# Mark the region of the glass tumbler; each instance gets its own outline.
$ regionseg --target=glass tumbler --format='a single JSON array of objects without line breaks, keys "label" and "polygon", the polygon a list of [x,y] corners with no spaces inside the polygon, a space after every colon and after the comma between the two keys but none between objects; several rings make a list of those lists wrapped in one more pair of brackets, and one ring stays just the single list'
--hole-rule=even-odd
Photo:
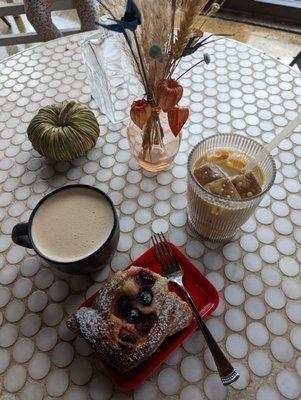
[{"label": "glass tumbler", "polygon": [[188,220],[193,229],[204,238],[213,241],[226,241],[231,239],[235,234],[238,228],[242,226],[252,214],[264,196],[274,183],[276,173],[276,169],[274,161],[271,155],[266,152],[266,158],[258,165],[261,167],[264,177],[264,182],[262,188],[262,192],[255,196],[240,200],[230,200],[211,193],[199,184],[195,178],[193,172],[196,161],[210,151],[220,148],[227,148],[236,149],[244,154],[251,159],[264,147],[251,138],[237,134],[218,134],[203,140],[194,147],[191,152],[188,159],[188,185],[187,189],[188,203]]},{"label": "glass tumbler", "polygon": [[[157,119],[153,119],[150,124],[145,124],[142,131],[138,126],[134,124],[132,120],[130,121],[127,132],[129,144],[131,151],[139,165],[145,170],[153,172],[158,172],[167,169],[168,167],[176,156],[178,152],[181,141],[182,134],[181,132],[175,137],[170,128],[167,116],[167,114],[161,111],[157,114],[160,122],[160,126],[162,130],[163,134],[161,141],[156,141],[156,137],[158,136],[158,130]],[[154,138],[154,142],[149,151],[144,151],[144,137],[149,135]]]}]

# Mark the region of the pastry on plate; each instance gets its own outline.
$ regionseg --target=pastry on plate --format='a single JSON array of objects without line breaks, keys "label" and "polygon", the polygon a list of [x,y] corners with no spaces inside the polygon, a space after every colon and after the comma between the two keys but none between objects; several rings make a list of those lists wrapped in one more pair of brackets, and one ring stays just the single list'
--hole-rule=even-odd
[{"label": "pastry on plate", "polygon": [[137,366],[147,358],[156,350],[166,337],[170,336],[190,325],[192,321],[192,314],[189,306],[175,293],[168,290],[168,279],[145,268],[133,266],[127,270],[118,272],[113,275],[99,292],[91,307],[82,307],[67,318],[67,326],[74,332],[78,333],[90,344],[92,348],[100,354],[102,359],[120,371],[127,371]]}]

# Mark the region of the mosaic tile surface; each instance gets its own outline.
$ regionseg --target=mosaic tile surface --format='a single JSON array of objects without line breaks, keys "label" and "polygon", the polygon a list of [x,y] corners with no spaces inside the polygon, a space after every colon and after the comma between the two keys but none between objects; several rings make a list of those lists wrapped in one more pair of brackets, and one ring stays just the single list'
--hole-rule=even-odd
[{"label": "mosaic tile surface", "polygon": [[[91,400],[151,400],[167,398],[185,400],[276,400],[301,398],[301,289],[300,274],[301,252],[301,130],[281,143],[274,152],[277,169],[275,185],[262,201],[254,216],[248,220],[233,242],[223,245],[200,241],[186,226],[186,163],[189,149],[202,139],[216,133],[236,132],[249,135],[261,142],[269,142],[301,109],[301,77],[288,67],[254,49],[230,40],[223,40],[207,48],[213,61],[207,67],[199,66],[181,80],[185,90],[182,104],[190,107],[191,115],[184,131],[180,152],[169,170],[155,175],[142,171],[130,155],[126,135],[126,124],[113,125],[101,114],[92,98],[79,48],[80,36],[73,36],[44,44],[15,55],[0,63],[0,180],[1,184],[0,203],[1,236],[0,242],[0,377],[3,399],[39,400],[44,399]],[[221,384],[212,358],[199,332],[194,334],[164,362],[155,374],[131,394],[120,394],[95,364],[91,348],[66,328],[63,317],[103,285],[110,273],[121,269],[147,249],[152,232],[162,231],[192,259],[198,269],[205,274],[220,292],[221,302],[207,325],[240,373],[240,379],[227,390]],[[13,245],[10,236],[12,228],[17,222],[28,220],[31,210],[46,193],[69,183],[84,183],[98,187],[110,195],[120,215],[121,236],[118,249],[110,265],[90,277],[70,277],[48,270],[32,251]],[[72,97],[90,106],[98,117],[101,128],[97,145],[84,157],[72,162],[50,162],[34,151],[26,135],[27,125],[39,107]],[[189,68],[195,60],[187,57],[180,68]],[[202,53],[196,53],[194,58],[199,59]]]}]

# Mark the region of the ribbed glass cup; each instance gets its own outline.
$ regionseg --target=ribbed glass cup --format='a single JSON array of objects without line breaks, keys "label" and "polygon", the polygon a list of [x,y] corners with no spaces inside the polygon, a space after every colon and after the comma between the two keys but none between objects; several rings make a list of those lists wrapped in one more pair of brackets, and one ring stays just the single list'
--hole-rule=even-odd
[{"label": "ribbed glass cup", "polygon": [[188,159],[188,187],[187,191],[188,201],[188,219],[191,226],[198,234],[207,239],[213,241],[225,241],[231,239],[235,234],[238,228],[242,226],[253,213],[265,194],[273,185],[276,173],[276,168],[273,158],[267,152],[265,159],[259,164],[264,174],[264,181],[261,193],[250,198],[239,200],[230,200],[211,193],[199,184],[195,178],[193,172],[196,161],[210,151],[219,148],[229,148],[236,149],[243,153],[251,159],[264,147],[249,137],[236,134],[218,134],[203,140],[192,149]]}]

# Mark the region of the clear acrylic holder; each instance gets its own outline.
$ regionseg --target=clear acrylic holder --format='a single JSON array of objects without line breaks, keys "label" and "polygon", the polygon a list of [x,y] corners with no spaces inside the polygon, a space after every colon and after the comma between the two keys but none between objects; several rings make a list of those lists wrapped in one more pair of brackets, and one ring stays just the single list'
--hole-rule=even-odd
[{"label": "clear acrylic holder", "polygon": [[134,70],[128,53],[125,41],[122,34],[111,32],[100,27],[100,31],[88,37],[82,44],[82,53],[87,72],[89,78],[93,97],[101,111],[106,115],[112,123],[116,123],[121,122],[129,118],[130,107],[132,102],[138,98],[143,96],[143,88]]}]

